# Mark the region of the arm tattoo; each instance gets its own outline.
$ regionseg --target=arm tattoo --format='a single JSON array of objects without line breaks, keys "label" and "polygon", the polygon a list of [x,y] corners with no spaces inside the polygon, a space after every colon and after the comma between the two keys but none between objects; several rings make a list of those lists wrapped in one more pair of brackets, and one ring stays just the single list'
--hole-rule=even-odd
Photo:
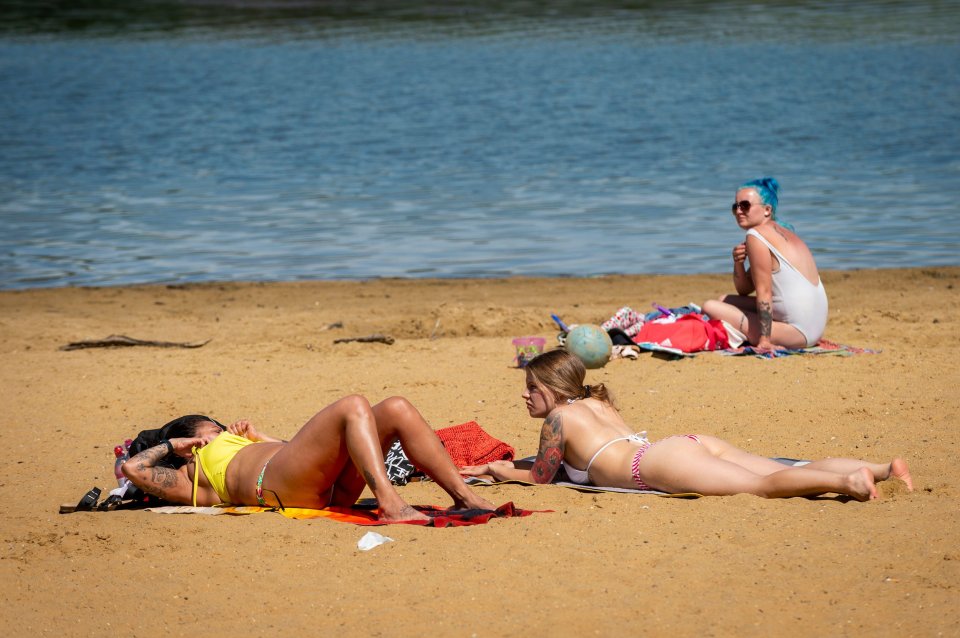
[{"label": "arm tattoo", "polygon": [[153,466],[167,456],[167,449],[166,445],[161,444],[140,452],[129,460],[135,463],[136,471],[143,471],[148,468]]},{"label": "arm tattoo", "polygon": [[760,323],[760,335],[769,337],[772,333],[772,324],[773,320],[772,315],[772,307],[771,302],[758,300],[757,302],[757,306]]},{"label": "arm tattoo", "polygon": [[179,472],[171,468],[155,465],[166,457],[168,449],[166,445],[162,444],[143,451],[131,458],[127,463],[132,463],[138,479],[133,482],[139,487],[148,493],[167,500],[172,500],[170,491],[179,484],[181,477]]},{"label": "arm tattoo", "polygon": [[540,448],[535,462],[531,470],[531,476],[534,483],[542,484],[550,482],[555,476],[559,469],[564,456],[564,443],[562,437],[562,417],[559,413],[547,418],[542,428],[540,442]]},{"label": "arm tattoo", "polygon": [[164,467],[152,467],[150,481],[152,482],[143,486],[143,489],[149,493],[168,500],[172,500],[168,497],[169,490],[175,487],[178,483],[181,475],[175,470]]}]

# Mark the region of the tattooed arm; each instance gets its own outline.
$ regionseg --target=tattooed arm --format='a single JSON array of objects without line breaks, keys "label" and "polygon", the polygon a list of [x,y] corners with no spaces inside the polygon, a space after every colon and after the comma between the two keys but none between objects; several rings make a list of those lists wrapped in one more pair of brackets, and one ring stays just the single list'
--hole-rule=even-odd
[{"label": "tattooed arm", "polygon": [[[186,465],[177,470],[156,465],[168,455],[169,450],[166,444],[161,444],[143,451],[126,461],[121,467],[123,474],[135,485],[145,492],[171,502],[188,504],[192,503],[192,483],[188,476]],[[170,441],[175,453],[181,456],[189,456],[191,448],[196,445],[202,445],[203,440],[198,438],[177,438]]]},{"label": "tattooed arm", "polygon": [[538,454],[533,466],[530,471],[530,478],[533,483],[542,484],[551,482],[559,470],[564,457],[564,443],[562,435],[562,411],[556,410],[547,417],[542,427]]},{"label": "tattooed arm", "polygon": [[755,237],[748,235],[746,243],[748,256],[751,266],[749,273],[753,281],[756,291],[756,308],[759,326],[759,337],[756,345],[759,350],[774,350],[775,348],[771,340],[773,322],[772,289],[772,272],[775,266],[774,258],[768,247]]},{"label": "tattooed arm", "polygon": [[553,479],[560,467],[564,452],[564,445],[561,433],[561,417],[558,413],[547,417],[542,428],[538,455],[532,465],[528,462],[518,462],[524,467],[517,467],[518,463],[508,461],[495,461],[482,465],[462,467],[460,473],[469,476],[491,476],[497,480],[516,480],[533,483],[548,483]]},{"label": "tattooed arm", "polygon": [[564,454],[564,442],[562,436],[562,417],[558,412],[547,417],[542,428],[538,454],[531,467],[528,462],[520,462],[521,466],[526,463],[526,467],[517,467],[517,463],[509,461],[495,461],[482,465],[461,467],[460,473],[469,476],[491,476],[497,480],[514,480],[542,484],[551,482],[559,470]]}]

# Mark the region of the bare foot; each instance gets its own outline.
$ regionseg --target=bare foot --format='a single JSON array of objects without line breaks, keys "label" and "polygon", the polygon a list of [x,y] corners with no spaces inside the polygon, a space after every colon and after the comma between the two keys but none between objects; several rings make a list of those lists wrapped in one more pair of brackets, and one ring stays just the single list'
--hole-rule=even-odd
[{"label": "bare foot", "polygon": [[908,491],[913,491],[913,485],[912,478],[907,465],[905,461],[898,457],[891,462],[888,477],[892,476],[902,481],[906,484]]},{"label": "bare foot", "polygon": [[429,517],[415,509],[415,508],[403,502],[399,508],[391,508],[381,507],[378,519],[382,521],[396,522],[403,521],[410,521],[429,520]]},{"label": "bare foot", "polygon": [[873,474],[868,468],[863,467],[847,476],[847,494],[855,498],[860,501],[864,501],[878,499],[877,491]]},{"label": "bare foot", "polygon": [[454,509],[470,509],[495,510],[496,508],[491,502],[471,492],[467,497],[454,499]]}]

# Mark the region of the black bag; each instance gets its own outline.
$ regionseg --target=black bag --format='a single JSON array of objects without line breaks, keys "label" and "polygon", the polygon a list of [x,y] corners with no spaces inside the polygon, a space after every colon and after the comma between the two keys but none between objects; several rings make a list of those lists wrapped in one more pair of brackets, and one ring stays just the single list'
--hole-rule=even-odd
[{"label": "black bag", "polygon": [[410,462],[403,449],[399,440],[395,440],[385,456],[386,471],[389,479],[394,485],[401,486],[406,485],[416,473],[414,465]]}]

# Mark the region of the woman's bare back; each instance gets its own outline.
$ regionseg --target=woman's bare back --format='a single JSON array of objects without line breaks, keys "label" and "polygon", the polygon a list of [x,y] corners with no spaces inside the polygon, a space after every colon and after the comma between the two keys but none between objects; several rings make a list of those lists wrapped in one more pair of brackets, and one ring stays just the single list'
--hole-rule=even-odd
[{"label": "woman's bare back", "polygon": [[[812,285],[816,286],[819,281],[819,275],[813,255],[805,243],[793,232],[774,222],[770,222],[755,229],[782,254]],[[771,257],[776,265],[778,260],[771,252]],[[778,270],[779,266],[775,266],[773,270]]]},{"label": "woman's bare back", "polygon": [[[585,399],[561,408],[564,442],[564,461],[582,471],[598,451],[609,442],[636,434],[636,430],[629,427],[614,407],[596,399]],[[630,471],[630,460],[640,447],[635,441],[621,440],[610,444],[594,460],[589,472],[592,484],[616,487],[632,487]]]}]

